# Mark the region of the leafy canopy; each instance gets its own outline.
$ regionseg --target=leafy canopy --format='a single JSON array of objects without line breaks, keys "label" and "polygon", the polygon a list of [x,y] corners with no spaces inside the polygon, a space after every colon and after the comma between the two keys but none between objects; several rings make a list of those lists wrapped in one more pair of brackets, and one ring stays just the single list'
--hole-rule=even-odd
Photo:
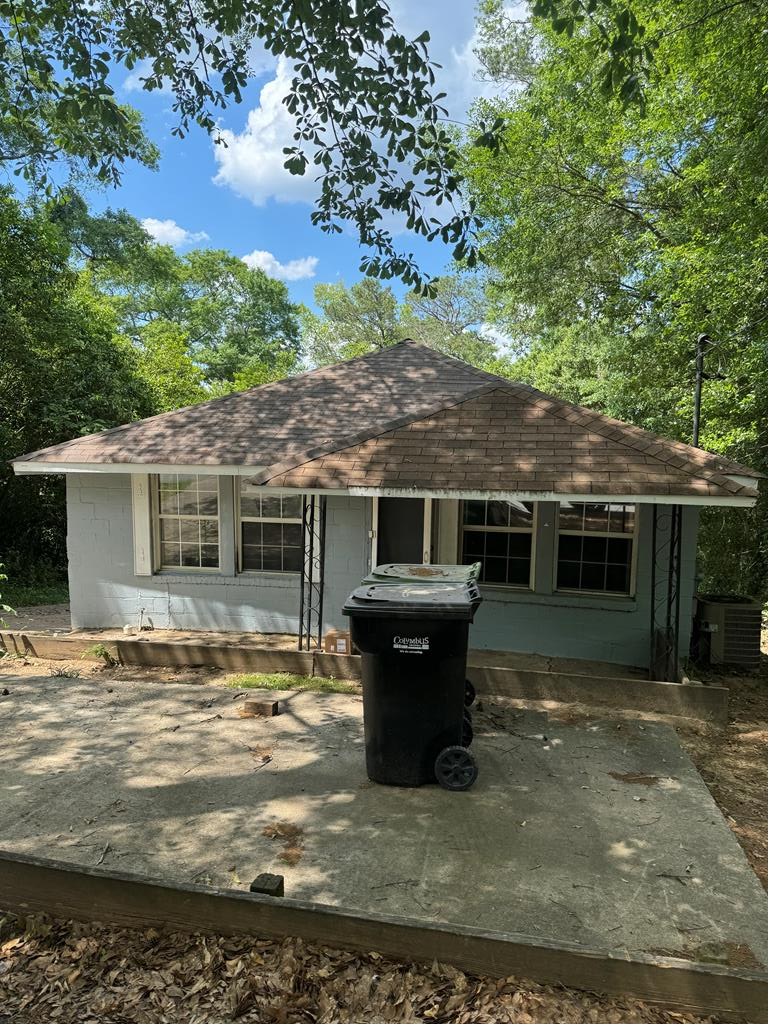
[{"label": "leafy canopy", "polygon": [[498,351],[494,342],[480,333],[484,305],[481,285],[475,278],[456,274],[437,278],[434,298],[411,292],[401,304],[389,288],[370,278],[364,278],[350,287],[341,282],[333,284],[317,284],[314,295],[320,314],[304,309],[301,314],[303,355],[310,366],[325,365],[352,358],[391,346],[407,338],[417,341],[472,364],[502,372]]},{"label": "leafy canopy", "polygon": [[[711,378],[704,384],[702,446],[763,470],[768,468],[768,181],[765,83],[768,79],[768,38],[764,31],[764,3],[731,5],[716,18],[700,0],[637,0],[632,7],[641,21],[652,25],[658,42],[643,108],[604,90],[604,59],[594,47],[590,28],[556,31],[548,22],[512,23],[499,3],[488,4],[480,30],[480,54],[487,71],[506,91],[506,97],[480,109],[479,116],[504,118],[504,141],[497,154],[467,148],[471,192],[484,221],[482,252],[491,269],[493,315],[524,355],[514,371],[542,388],[685,441],[691,441],[694,343],[702,331],[718,343],[707,357]],[[768,582],[765,506],[755,514],[730,517],[731,536],[743,540],[741,556],[718,560],[715,542],[707,542],[703,559],[710,585],[762,590]]]}]

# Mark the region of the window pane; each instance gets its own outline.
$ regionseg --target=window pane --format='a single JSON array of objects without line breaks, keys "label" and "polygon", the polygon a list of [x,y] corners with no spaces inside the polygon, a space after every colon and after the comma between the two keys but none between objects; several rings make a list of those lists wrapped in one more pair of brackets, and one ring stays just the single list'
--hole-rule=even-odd
[{"label": "window pane", "polygon": [[169,514],[174,515],[178,513],[178,495],[176,489],[161,489],[159,496],[160,514]]},{"label": "window pane", "polygon": [[262,526],[263,538],[263,544],[266,546],[273,546],[280,547],[282,543],[282,532],[283,528],[280,523],[268,523],[264,522]]},{"label": "window pane", "polygon": [[198,509],[200,515],[209,515],[214,516],[218,515],[218,493],[211,493],[202,492],[199,494]]},{"label": "window pane", "polygon": [[287,524],[282,527],[283,535],[283,544],[289,546],[293,546],[301,548],[302,544],[302,526],[299,524]]},{"label": "window pane", "polygon": [[486,558],[483,564],[483,569],[482,578],[485,582],[494,583],[507,583],[506,574],[507,560],[502,558]]},{"label": "window pane", "polygon": [[179,507],[179,513],[185,515],[198,515],[198,502],[197,489],[195,485],[194,479],[186,478],[180,478],[180,482],[178,499]]},{"label": "window pane", "polygon": [[200,563],[200,550],[198,544],[181,544],[181,565],[185,567],[199,567]]},{"label": "window pane", "polygon": [[583,528],[584,506],[582,503],[561,503],[559,510],[559,530],[580,530]]},{"label": "window pane", "polygon": [[529,559],[517,558],[511,558],[508,563],[507,582],[515,585],[528,586],[530,582],[530,578],[531,564]]},{"label": "window pane", "polygon": [[281,500],[279,496],[269,495],[262,495],[261,504],[261,516],[264,518],[270,518],[277,519],[281,518]]},{"label": "window pane", "polygon": [[303,503],[301,495],[292,495],[286,496],[284,495],[282,499],[282,512],[283,518],[302,519],[302,505]]},{"label": "window pane", "polygon": [[509,502],[509,517],[510,526],[526,528],[531,528],[533,523],[533,503]]},{"label": "window pane", "polygon": [[604,563],[583,562],[581,569],[581,589],[601,591],[605,589],[605,576],[606,568]]},{"label": "window pane", "polygon": [[218,544],[203,544],[201,547],[201,567],[213,568],[218,567]]},{"label": "window pane", "polygon": [[578,589],[580,580],[580,568],[579,563],[568,561],[561,561],[558,563],[557,582],[557,587],[565,589]]},{"label": "window pane", "polygon": [[629,565],[631,560],[632,542],[630,539],[618,538],[610,538],[608,542],[607,559],[609,563]]},{"label": "window pane", "polygon": [[582,544],[583,538],[579,536],[565,535],[561,535],[559,539],[559,559],[566,560],[577,561],[581,561]]},{"label": "window pane", "polygon": [[633,532],[634,526],[634,506],[630,505],[610,505],[610,533],[629,533]]},{"label": "window pane", "polygon": [[486,534],[480,531],[465,531],[463,535],[463,547],[464,557],[469,559],[470,563],[483,558],[485,554],[485,540]]},{"label": "window pane", "polygon": [[199,475],[197,478],[197,486],[199,492],[208,492],[218,495],[218,476],[212,475]]},{"label": "window pane", "polygon": [[521,534],[513,533],[509,535],[509,552],[510,556],[521,557],[526,557],[530,559],[532,543],[532,534]]},{"label": "window pane", "polygon": [[629,593],[629,566],[608,565],[606,575],[606,590],[610,592],[621,593]]},{"label": "window pane", "polygon": [[283,571],[298,572],[302,569],[302,553],[301,548],[287,547],[283,553]]},{"label": "window pane", "polygon": [[165,567],[176,567],[180,565],[180,548],[178,543],[167,542],[161,544],[161,565]]},{"label": "window pane", "polygon": [[218,544],[218,522],[215,520],[209,520],[203,519],[199,521],[200,527],[200,537],[201,543],[214,544]]},{"label": "window pane", "polygon": [[496,533],[489,532],[485,534],[486,548],[486,556],[489,557],[495,556],[506,557],[508,552],[508,540],[510,535],[505,532]]},{"label": "window pane", "polygon": [[487,525],[499,527],[504,527],[509,525],[509,503],[505,501],[492,500],[487,502]]},{"label": "window pane", "polygon": [[278,547],[265,547],[262,548],[263,569],[266,571],[281,571],[282,567],[282,562],[281,549]]},{"label": "window pane", "polygon": [[589,503],[585,505],[584,531],[593,531],[606,532],[608,529],[608,506],[605,504]]},{"label": "window pane", "polygon": [[585,536],[583,540],[582,557],[585,562],[599,562],[604,563],[607,559],[608,539],[603,537],[593,537]]},{"label": "window pane", "polygon": [[259,546],[244,546],[242,553],[242,568],[246,571],[260,571],[262,568],[262,548]]},{"label": "window pane", "polygon": [[244,522],[242,525],[242,532],[243,546],[253,546],[262,544],[262,523],[256,523]]},{"label": "window pane", "polygon": [[463,504],[463,520],[465,525],[484,525],[485,521],[485,501],[465,501]]},{"label": "window pane", "polygon": [[160,535],[161,543],[178,543],[180,539],[180,521],[177,519],[166,519],[164,518],[160,520]]},{"label": "window pane", "polygon": [[200,539],[200,527],[199,520],[195,519],[184,519],[179,521],[181,538],[181,543],[192,544],[198,544]]}]

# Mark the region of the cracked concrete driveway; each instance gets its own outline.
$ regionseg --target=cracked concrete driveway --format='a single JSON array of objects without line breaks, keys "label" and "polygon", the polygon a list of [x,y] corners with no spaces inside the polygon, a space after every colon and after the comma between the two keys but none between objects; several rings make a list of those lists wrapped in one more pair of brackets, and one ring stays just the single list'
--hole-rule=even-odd
[{"label": "cracked concrete driveway", "polygon": [[768,897],[671,727],[657,723],[632,721],[549,722],[544,714],[508,709],[487,700],[475,717],[479,781],[468,793],[448,793],[434,786],[411,790],[375,786],[365,776],[361,699],[355,695],[279,693],[282,714],[269,720],[238,717],[245,694],[218,687],[5,676],[9,695],[0,697],[0,848],[171,879],[244,887],[262,870],[285,874],[286,895],[344,907],[463,924],[622,951],[654,951],[746,967],[768,965]]}]

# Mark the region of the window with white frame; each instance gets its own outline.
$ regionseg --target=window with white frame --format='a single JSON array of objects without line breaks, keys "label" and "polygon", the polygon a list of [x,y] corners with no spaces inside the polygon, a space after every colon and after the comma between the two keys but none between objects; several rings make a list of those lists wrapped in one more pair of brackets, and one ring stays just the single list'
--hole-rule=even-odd
[{"label": "window with white frame", "polygon": [[461,564],[469,564],[480,561],[482,565],[480,580],[485,583],[525,587],[530,587],[531,580],[534,520],[534,504],[527,502],[492,500],[469,500],[463,502],[461,540]]},{"label": "window with white frame", "polygon": [[213,569],[219,567],[219,500],[218,477],[213,475],[160,474],[157,479],[155,511],[157,526],[157,566],[162,569]]},{"label": "window with white frame", "polygon": [[239,502],[240,536],[239,554],[241,571],[301,572],[303,555],[302,530],[303,495],[297,494],[276,494],[264,493],[263,489],[246,478],[240,478]]},{"label": "window with white frame", "polygon": [[636,507],[631,504],[562,502],[559,507],[558,524],[558,549],[556,583],[558,590],[584,591],[623,595],[631,594],[633,585],[632,572],[636,524]]}]

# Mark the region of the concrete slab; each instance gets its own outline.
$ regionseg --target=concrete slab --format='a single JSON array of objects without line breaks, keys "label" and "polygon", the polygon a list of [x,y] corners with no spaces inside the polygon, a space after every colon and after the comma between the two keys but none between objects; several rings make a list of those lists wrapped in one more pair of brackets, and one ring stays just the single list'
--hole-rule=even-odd
[{"label": "concrete slab", "polygon": [[9,694],[0,698],[0,848],[180,880],[244,887],[262,871],[285,874],[286,895],[345,907],[462,924],[629,952],[658,952],[745,967],[768,965],[768,899],[709,793],[670,727],[656,723],[595,721],[582,725],[547,722],[546,715],[488,706],[476,716],[476,752],[482,772],[473,791],[454,795],[434,787],[406,790],[376,786],[365,778],[360,697],[344,695],[278,694],[283,714],[271,719],[241,719],[237,713],[245,694],[214,688],[37,678],[4,678]]}]

